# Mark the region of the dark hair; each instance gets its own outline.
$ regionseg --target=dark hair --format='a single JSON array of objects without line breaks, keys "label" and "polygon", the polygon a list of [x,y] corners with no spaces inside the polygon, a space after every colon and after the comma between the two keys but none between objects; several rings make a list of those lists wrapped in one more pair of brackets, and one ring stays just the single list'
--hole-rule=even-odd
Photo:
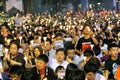
[{"label": "dark hair", "polygon": [[46,63],[48,63],[49,60],[47,55],[43,54],[40,54],[42,55],[39,55],[36,59],[44,61]]},{"label": "dark hair", "polygon": [[[51,38],[50,40],[47,36],[46,42],[47,40],[51,45],[52,43]],[[41,41],[41,42],[45,42],[42,36]]]},{"label": "dark hair", "polygon": [[94,57],[90,58],[88,61],[89,63],[93,63],[96,64],[98,69],[100,68],[101,64],[100,65],[100,60],[98,58]]},{"label": "dark hair", "polygon": [[24,72],[22,66],[15,65],[13,66],[9,69],[9,73],[11,74],[15,74],[20,75]]},{"label": "dark hair", "polygon": [[68,80],[68,78],[71,72],[72,74],[77,68],[78,70],[78,66],[77,65],[73,63],[69,63],[67,66],[66,70],[65,79]]},{"label": "dark hair", "polygon": [[73,45],[69,45],[67,48],[67,51],[75,48],[74,47]]},{"label": "dark hair", "polygon": [[55,35],[55,37],[62,36],[63,36],[61,32],[57,32]]},{"label": "dark hair", "polygon": [[15,40],[13,40],[10,42],[9,49],[13,43],[14,44],[18,47],[16,48],[19,49],[20,48],[20,44],[19,41]]},{"label": "dark hair", "polygon": [[59,51],[63,51],[65,56],[67,55],[67,54],[64,48],[60,48],[56,50],[56,55]]},{"label": "dark hair", "polygon": [[89,23],[85,23],[82,30],[82,31],[88,26],[91,30],[91,25]]},{"label": "dark hair", "polygon": [[70,74],[67,80],[85,80],[85,73],[79,69],[76,70],[72,73]]},{"label": "dark hair", "polygon": [[84,67],[85,74],[86,73],[92,72],[95,73],[97,72],[99,68],[98,67],[95,63],[91,62],[87,62]]},{"label": "dark hair", "polygon": [[55,70],[55,73],[57,79],[57,74],[58,70],[65,69],[63,66],[57,66]]},{"label": "dark hair", "polygon": [[9,31],[10,29],[7,22],[5,22],[5,23],[1,25],[0,30],[2,29],[2,26],[5,26]]},{"label": "dark hair", "polygon": [[101,50],[102,49],[98,46],[96,44],[93,48],[93,50],[96,56],[98,56],[100,54]]},{"label": "dark hair", "polygon": [[40,54],[43,54],[43,50],[41,46],[39,45],[40,46],[35,46],[33,50],[33,54],[35,57],[34,51],[37,47],[38,48],[40,52]]},{"label": "dark hair", "polygon": [[114,43],[112,43],[108,45],[108,50],[109,50],[114,47],[118,47],[118,45]]},{"label": "dark hair", "polygon": [[84,52],[84,56],[94,56],[94,52],[91,50],[90,49],[86,49]]}]

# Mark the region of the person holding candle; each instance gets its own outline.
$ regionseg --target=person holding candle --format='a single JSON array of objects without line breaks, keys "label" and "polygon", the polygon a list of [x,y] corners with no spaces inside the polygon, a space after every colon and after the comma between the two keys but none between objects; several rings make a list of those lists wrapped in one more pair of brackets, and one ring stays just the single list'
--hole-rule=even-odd
[{"label": "person holding candle", "polygon": [[[8,70],[13,66],[15,65],[22,66],[24,69],[25,65],[24,55],[20,53],[18,53],[19,45],[15,42],[17,41],[12,41],[10,44],[9,50],[7,54],[8,55],[5,55],[3,60],[3,64],[4,66],[2,66],[7,68],[6,69],[5,71],[10,72]],[[6,65],[4,65],[6,62],[8,64]],[[9,67],[5,67],[7,66]],[[6,68],[4,68],[4,69],[5,69]]]},{"label": "person holding candle", "polygon": [[[10,33],[9,35],[9,25],[8,27],[7,22],[5,22],[2,26],[1,24],[0,31],[0,44],[4,45],[5,46],[9,46],[5,43],[7,43],[7,39],[13,39],[13,37]],[[8,42],[9,42],[9,41],[8,40]]]},{"label": "person holding candle", "polygon": [[41,46],[35,46],[33,50],[33,53],[28,51],[27,53],[26,51],[26,56],[24,58],[26,62],[25,67],[25,76],[26,80],[33,80],[33,74],[34,76],[33,71],[35,71],[36,68],[35,59],[36,58],[40,55],[43,54],[43,51]]},{"label": "person holding candle", "polygon": [[90,25],[86,23],[83,28],[83,34],[84,36],[79,39],[75,47],[76,47],[76,51],[82,58],[83,54],[83,50],[84,51],[87,49],[91,49],[91,45],[98,45],[98,41],[97,40],[93,35],[93,33],[91,29],[91,25]]}]

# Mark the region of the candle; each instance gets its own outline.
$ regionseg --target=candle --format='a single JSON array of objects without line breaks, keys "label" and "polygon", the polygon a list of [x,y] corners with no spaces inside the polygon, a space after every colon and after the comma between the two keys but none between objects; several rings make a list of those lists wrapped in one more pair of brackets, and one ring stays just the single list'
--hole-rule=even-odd
[{"label": "candle", "polygon": [[5,54],[7,54],[8,53],[8,49],[6,47],[5,49]]},{"label": "candle", "polygon": [[20,45],[21,44],[22,38],[22,36],[19,37],[20,41]]},{"label": "candle", "polygon": [[42,79],[45,80],[47,80],[47,78]]},{"label": "candle", "polygon": [[27,62],[27,56],[25,56],[24,59],[27,64],[28,60]]},{"label": "candle", "polygon": [[47,37],[43,37],[43,38],[45,42],[45,47],[46,45],[46,43]]},{"label": "candle", "polygon": [[34,40],[31,40],[30,43],[33,44],[34,42]]},{"label": "candle", "polygon": [[7,44],[9,45],[11,40],[12,39],[7,39]]},{"label": "candle", "polygon": [[87,58],[87,57],[84,56],[83,60],[84,59],[85,62]]}]

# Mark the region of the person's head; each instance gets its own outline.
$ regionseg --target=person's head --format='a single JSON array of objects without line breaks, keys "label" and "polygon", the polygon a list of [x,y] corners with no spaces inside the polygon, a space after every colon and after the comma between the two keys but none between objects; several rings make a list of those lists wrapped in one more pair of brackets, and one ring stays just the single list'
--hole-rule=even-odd
[{"label": "person's head", "polygon": [[67,50],[67,56],[71,59],[73,59],[75,51],[74,46],[69,46]]},{"label": "person's head", "polygon": [[65,70],[63,66],[59,66],[57,67],[56,68],[55,72],[56,78],[64,78],[65,74]]},{"label": "person's head", "polygon": [[9,51],[11,55],[16,55],[19,49],[19,43],[17,41],[13,40],[13,42],[12,40],[9,47]]},{"label": "person's head", "polygon": [[65,79],[67,80],[71,72],[72,74],[77,68],[78,70],[78,66],[77,65],[73,63],[69,63],[67,66],[66,70]]},{"label": "person's head", "polygon": [[108,49],[111,56],[112,57],[116,57],[114,58],[118,57],[118,45],[114,43],[112,43],[108,45]]},{"label": "person's head", "polygon": [[100,60],[99,59],[95,57],[91,57],[88,61],[88,63],[92,63],[96,64],[98,69],[100,68],[101,64],[100,65]]},{"label": "person's head", "polygon": [[91,25],[89,24],[85,24],[83,27],[83,31],[84,35],[88,35],[91,31]]},{"label": "person's head", "polygon": [[56,51],[56,60],[59,62],[63,61],[66,57],[66,51],[62,48],[58,49]]},{"label": "person's head", "polygon": [[93,50],[96,56],[98,56],[101,52],[101,48],[99,46],[95,45],[93,48]]},{"label": "person's head", "polygon": [[[44,39],[43,41],[42,39],[43,43],[43,47],[45,51],[49,51],[52,47],[51,48],[52,43],[51,39],[47,38],[45,43]],[[46,45],[46,46],[45,47],[45,45]]]},{"label": "person's head", "polygon": [[57,32],[55,36],[56,40],[63,40],[63,36],[61,32]]},{"label": "person's head", "polygon": [[91,62],[87,62],[84,67],[84,69],[87,80],[95,80],[96,73],[98,70],[98,69],[97,65]]},{"label": "person's head", "polygon": [[87,61],[92,57],[94,56],[94,52],[92,50],[88,49],[87,48],[84,52],[84,56],[85,56]]},{"label": "person's head", "polygon": [[43,54],[39,55],[35,60],[36,66],[38,70],[45,69],[48,64],[49,59],[48,59],[47,55]]},{"label": "person's head", "polygon": [[36,57],[37,57],[41,54],[43,54],[43,50],[41,46],[38,46],[34,47],[33,51],[33,55]]},{"label": "person's head", "polygon": [[2,35],[5,36],[9,35],[8,34],[9,27],[6,22],[4,24],[0,26],[0,30]]},{"label": "person's head", "polygon": [[23,73],[23,68],[21,66],[15,65],[11,67],[9,71],[11,80],[22,80],[21,77]]},{"label": "person's head", "polygon": [[85,73],[79,69],[76,70],[72,73],[70,74],[67,80],[85,80]]},{"label": "person's head", "polygon": [[103,40],[103,38],[102,37],[98,37],[99,46],[102,47],[104,43]]}]

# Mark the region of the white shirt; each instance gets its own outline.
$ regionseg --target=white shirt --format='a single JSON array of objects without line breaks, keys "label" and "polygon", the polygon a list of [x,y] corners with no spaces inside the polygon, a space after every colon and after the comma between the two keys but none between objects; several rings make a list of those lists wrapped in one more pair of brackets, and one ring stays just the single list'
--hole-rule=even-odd
[{"label": "white shirt", "polygon": [[55,55],[56,51],[57,50],[51,49],[49,52],[49,57],[51,58],[55,58],[55,57],[56,53]]},{"label": "white shirt", "polygon": [[[0,61],[0,69],[2,69],[3,68],[2,63],[2,61]],[[2,75],[0,72],[0,80],[3,80]]]},{"label": "white shirt", "polygon": [[68,64],[68,62],[64,60],[62,64],[61,63],[60,65],[56,59],[52,59],[52,62],[49,63],[49,68],[50,66],[53,70],[54,71],[55,71],[57,67],[61,65],[62,66],[66,69]]},{"label": "white shirt", "polygon": [[[96,73],[95,80],[106,80],[104,76],[98,73]],[[88,78],[84,79],[87,80],[87,79]]]}]

